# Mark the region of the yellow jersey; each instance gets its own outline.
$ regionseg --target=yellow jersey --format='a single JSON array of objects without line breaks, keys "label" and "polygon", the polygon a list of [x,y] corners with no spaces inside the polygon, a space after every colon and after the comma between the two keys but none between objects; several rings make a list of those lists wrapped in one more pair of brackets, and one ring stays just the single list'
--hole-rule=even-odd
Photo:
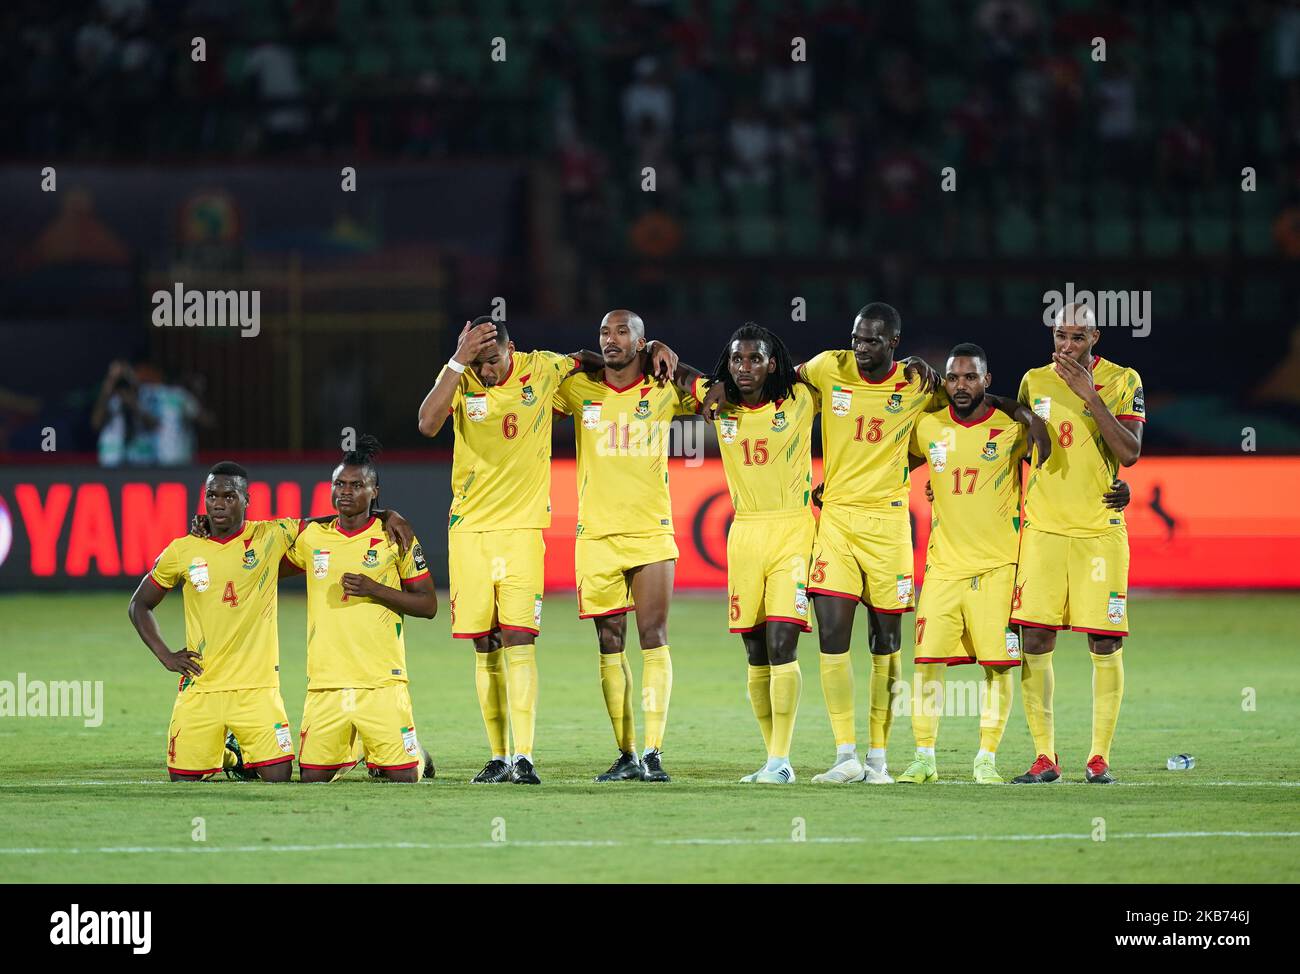
[{"label": "yellow jersey", "polygon": [[607,384],[603,371],[592,375],[580,371],[563,380],[557,400],[558,409],[575,417],[579,511],[577,535],[583,537],[641,534],[674,534],[667,465],[670,423],[675,416],[696,413],[704,382],[698,379],[691,395],[682,394],[671,381],[661,385],[643,375],[621,389]]},{"label": "yellow jersey", "polygon": [[849,508],[876,516],[903,519],[908,517],[909,474],[908,451],[912,428],[918,416],[947,403],[941,392],[923,393],[919,378],[908,382],[902,366],[896,361],[888,374],[877,383],[862,376],[850,349],[822,352],[798,368],[800,376],[817,390],[821,403],[821,433],[825,484],[823,506]]},{"label": "yellow jersey", "polygon": [[733,505],[737,514],[781,512],[810,514],[812,425],[816,414],[813,391],[797,382],[790,397],[750,407],[742,404],[720,411],[716,423],[719,446]]},{"label": "yellow jersey", "polygon": [[346,573],[363,574],[390,588],[401,589],[403,584],[429,575],[419,541],[413,542],[405,555],[388,539],[378,519],[374,518],[357,532],[346,532],[337,521],[308,523],[287,555],[292,563],[305,571],[308,599],[307,628],[307,669],[309,689],[372,688],[408,682],[402,615],[366,597],[349,597],[343,592],[341,578]]},{"label": "yellow jersey", "polygon": [[[1092,415],[1049,364],[1024,374],[1017,398],[1045,421],[1052,437],[1052,452],[1045,465],[1031,471],[1026,485],[1025,524],[1041,531],[1075,537],[1094,537],[1126,525],[1123,512],[1106,509],[1102,499],[1120,468],[1117,458],[1106,444]],[[1095,387],[1106,405],[1117,419],[1145,422],[1145,404],[1141,379],[1137,372],[1094,355],[1091,369]]]},{"label": "yellow jersey", "polygon": [[1017,562],[1019,543],[1020,466],[1026,450],[1027,438],[1025,428],[987,403],[981,412],[967,421],[959,418],[951,406],[945,411],[927,413],[918,418],[912,437],[911,451],[927,458],[934,498],[925,577],[956,580],[973,577]]},{"label": "yellow jersey", "polygon": [[546,351],[518,352],[512,354],[511,369],[499,384],[488,389],[469,368],[461,375],[450,407],[455,433],[452,476],[453,497],[448,522],[449,530],[486,531],[549,527],[550,523],[550,466],[552,435],[552,399],[562,380],[579,364],[574,358]]},{"label": "yellow jersey", "polygon": [[171,541],[158,558],[148,577],[164,591],[182,585],[187,648],[201,656],[203,672],[198,678],[181,677],[180,691],[207,692],[278,687],[279,652],[277,618],[277,584],[280,561],[293,544],[301,524],[295,517],[268,521],[246,521],[240,533],[222,541],[188,535]]}]

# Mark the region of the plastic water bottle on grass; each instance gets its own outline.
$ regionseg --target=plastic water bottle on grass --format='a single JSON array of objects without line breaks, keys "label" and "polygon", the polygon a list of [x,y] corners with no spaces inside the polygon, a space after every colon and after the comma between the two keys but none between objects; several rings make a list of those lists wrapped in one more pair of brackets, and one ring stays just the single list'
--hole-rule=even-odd
[{"label": "plastic water bottle on grass", "polygon": [[1186,754],[1180,754],[1168,758],[1167,765],[1168,770],[1172,771],[1177,770],[1187,770],[1195,767],[1195,759],[1192,755]]}]

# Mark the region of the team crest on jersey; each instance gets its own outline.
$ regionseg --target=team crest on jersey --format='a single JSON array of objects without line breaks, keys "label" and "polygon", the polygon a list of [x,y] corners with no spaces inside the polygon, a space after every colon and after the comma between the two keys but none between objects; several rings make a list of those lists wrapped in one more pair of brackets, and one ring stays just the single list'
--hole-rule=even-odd
[{"label": "team crest on jersey", "polygon": [[720,420],[720,435],[724,443],[730,445],[735,441],[738,430],[738,419],[734,416],[724,414]]},{"label": "team crest on jersey", "polygon": [[528,406],[533,406],[536,402],[536,396],[531,385],[525,385],[521,391],[521,404]]},{"label": "team crest on jersey", "polygon": [[1126,605],[1126,593],[1109,592],[1107,617],[1109,622],[1114,625],[1118,625],[1122,623],[1125,617]]},{"label": "team crest on jersey", "polygon": [[904,606],[910,605],[912,601],[914,588],[913,581],[913,577],[910,573],[896,576],[897,601]]},{"label": "team crest on jersey", "polygon": [[206,591],[210,583],[209,571],[207,562],[201,558],[195,558],[191,563],[188,569],[189,580],[194,589],[198,592]]},{"label": "team crest on jersey", "polygon": [[468,419],[475,422],[482,422],[488,416],[488,404],[486,392],[482,394],[474,394],[465,396],[465,408]]},{"label": "team crest on jersey", "polygon": [[378,552],[376,548],[371,548],[366,553],[362,562],[362,567],[371,568],[378,566]]},{"label": "team crest on jersey", "polygon": [[314,577],[318,579],[324,579],[328,573],[330,550],[314,549],[312,555],[312,568]]},{"label": "team crest on jersey", "polygon": [[582,411],[582,424],[584,429],[593,430],[597,428],[600,418],[602,402],[596,401],[584,400]]},{"label": "team crest on jersey", "polygon": [[778,411],[774,414],[771,429],[774,432],[782,432],[788,427],[788,421],[783,411]]},{"label": "team crest on jersey", "polygon": [[928,443],[928,457],[932,470],[936,473],[941,473],[946,469],[947,451],[947,442],[942,440],[941,441]]},{"label": "team crest on jersey", "polygon": [[903,408],[903,401],[901,393],[895,392],[890,397],[884,408],[888,412],[894,414],[901,412]]},{"label": "team crest on jersey", "polygon": [[1045,422],[1050,420],[1051,406],[1051,397],[1039,397],[1033,399],[1032,408],[1034,413]]},{"label": "team crest on jersey", "polygon": [[1005,650],[1008,657],[1014,659],[1020,659],[1020,641],[1018,633],[1008,626],[1005,630]]},{"label": "team crest on jersey", "polygon": [[838,417],[842,417],[847,416],[851,408],[852,394],[852,390],[837,386],[832,387],[831,412]]},{"label": "team crest on jersey", "polygon": [[989,440],[985,445],[981,453],[981,458],[988,461],[996,460],[998,456],[998,446],[996,440]]},{"label": "team crest on jersey", "polygon": [[646,399],[642,399],[638,403],[634,412],[635,418],[644,419],[649,418],[650,412],[650,402]]},{"label": "team crest on jersey", "polygon": [[257,553],[255,549],[249,546],[251,539],[245,542],[246,546],[242,559],[242,568],[245,570],[250,570],[256,567],[258,563]]}]

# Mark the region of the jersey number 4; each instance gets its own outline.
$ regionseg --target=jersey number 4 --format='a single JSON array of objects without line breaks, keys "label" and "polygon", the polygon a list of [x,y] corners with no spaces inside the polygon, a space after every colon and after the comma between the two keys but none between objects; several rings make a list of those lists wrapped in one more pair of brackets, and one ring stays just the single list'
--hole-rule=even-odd
[{"label": "jersey number 4", "polygon": [[232,581],[228,581],[225,586],[222,597],[222,601],[234,607],[238,607],[238,598]]}]

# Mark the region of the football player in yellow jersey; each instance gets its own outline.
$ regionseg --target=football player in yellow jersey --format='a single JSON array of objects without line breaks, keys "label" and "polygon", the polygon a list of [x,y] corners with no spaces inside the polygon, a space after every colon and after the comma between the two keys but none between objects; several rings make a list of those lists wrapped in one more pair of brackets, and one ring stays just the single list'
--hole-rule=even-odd
[{"label": "football player in yellow jersey", "polygon": [[[912,703],[912,725],[917,747],[915,759],[898,778],[898,782],[923,783],[938,781],[934,744],[944,703],[944,667],[978,662],[981,668],[980,741],[973,771],[976,783],[1003,783],[996,769],[996,750],[1002,738],[1012,702],[1012,672],[1020,663],[1019,634],[1008,624],[1019,543],[1020,469],[1029,439],[1024,428],[993,408],[985,398],[991,378],[984,349],[966,342],[952,348],[944,372],[945,391],[951,404],[947,410],[923,414],[912,429],[911,450],[930,464],[933,506],[925,575],[917,613],[914,658],[916,670]],[[1032,423],[1041,428],[1042,420],[1035,416]]]},{"label": "football player in yellow jersey", "polygon": [[772,332],[751,322],[734,331],[710,379],[726,389],[726,402],[716,418],[719,446],[736,516],[728,534],[728,616],[730,632],[740,633],[748,661],[748,695],[767,750],[767,763],[740,781],[781,784],[796,780],[789,757],[802,683],[797,656],[798,634],[811,631],[806,573],[816,525],[810,505],[812,424],[817,412],[814,391],[800,382],[784,342]]},{"label": "football player in yellow jersey", "polygon": [[[543,529],[550,525],[550,465],[554,396],[562,380],[580,368],[600,369],[604,359],[594,351],[563,355],[542,351],[517,351],[504,323],[485,315],[465,324],[455,352],[419,408],[419,430],[427,437],[436,436],[449,416],[454,421],[453,498],[449,519],[450,612],[453,637],[474,640],[476,664],[476,687],[491,756],[473,782],[540,784],[533,758],[538,680],[535,643],[540,631],[544,574]],[[675,355],[658,345],[648,350],[656,368],[676,367]],[[514,757],[510,756],[509,737],[513,729]]]},{"label": "football player in yellow jersey", "polygon": [[[893,361],[902,328],[898,312],[887,303],[870,303],[858,311],[851,334],[852,349],[823,352],[800,367],[799,374],[820,395],[824,470],[823,508],[812,553],[808,592],[813,596],[819,631],[821,680],[837,748],[834,766],[813,778],[813,782],[892,784],[886,765],[886,748],[891,727],[893,689],[901,677],[901,614],[913,611],[914,587],[910,525],[908,512],[909,476],[908,446],[913,423],[923,413],[945,406],[933,369],[917,358]],[[859,760],[856,744],[854,682],[849,651],[854,611],[859,601],[868,607],[871,658],[869,748],[865,765]],[[991,395],[990,403],[1027,425],[1030,411]]]},{"label": "football player in yellow jersey", "polygon": [[[580,617],[594,619],[599,645],[601,687],[620,754],[598,781],[636,780],[663,782],[671,780],[662,765],[661,754],[672,683],[672,672],[667,626],[677,549],[674,539],[667,464],[670,423],[675,416],[698,412],[702,374],[679,363],[667,383],[646,376],[644,366],[645,329],[638,314],[616,309],[602,319],[599,334],[604,367],[598,374],[576,373],[563,381],[556,401],[560,409],[575,416],[579,505],[575,562]],[[635,610],[643,660],[641,704],[645,717],[645,752],[637,760],[631,670],[625,655],[626,613]]]},{"label": "football player in yellow jersey", "polygon": [[380,493],[375,460],[380,445],[374,437],[362,436],[333,471],[331,500],[339,515],[329,521],[309,523],[286,554],[290,562],[305,572],[308,597],[307,673],[309,681],[300,734],[299,772],[302,782],[327,782],[356,763],[356,745],[360,743],[372,772],[390,781],[417,782],[428,759],[418,740],[409,691],[403,630],[405,615],[432,619],[438,611],[437,594],[417,540],[404,552],[386,538],[373,509]]},{"label": "football player in yellow jersey", "polygon": [[[167,760],[171,781],[208,778],[224,767],[240,776],[273,781],[290,781],[293,752],[292,738],[280,693],[277,584],[284,556],[306,522],[295,518],[247,521],[248,474],[242,466],[225,460],[211,468],[204,486],[205,516],[196,517],[193,532],[168,544],[133,595],[127,613],[141,638],[167,670],[182,674],[168,734]],[[183,586],[187,648],[173,652],[165,641],[153,611],[176,586]],[[385,530],[407,548],[410,542],[409,525],[395,512],[383,511]],[[228,762],[227,733],[236,740],[233,768]]]},{"label": "football player in yellow jersey", "polygon": [[1066,305],[1055,317],[1053,363],[1028,371],[1022,380],[1018,398],[1048,424],[1054,449],[1048,461],[1028,479],[1025,494],[1025,520],[1011,621],[1023,626],[1022,690],[1026,715],[1038,754],[1033,766],[1015,783],[1037,783],[1057,780],[1061,772],[1054,741],[1052,656],[1057,632],[1068,628],[1086,633],[1093,665],[1092,738],[1084,780],[1104,784],[1115,780],[1108,761],[1124,687],[1122,644],[1128,633],[1127,603],[1129,548],[1124,516],[1097,499],[1116,478],[1118,466],[1132,466],[1140,457],[1145,410],[1142,382],[1136,371],[1102,359],[1093,352],[1100,335],[1090,306]]}]

